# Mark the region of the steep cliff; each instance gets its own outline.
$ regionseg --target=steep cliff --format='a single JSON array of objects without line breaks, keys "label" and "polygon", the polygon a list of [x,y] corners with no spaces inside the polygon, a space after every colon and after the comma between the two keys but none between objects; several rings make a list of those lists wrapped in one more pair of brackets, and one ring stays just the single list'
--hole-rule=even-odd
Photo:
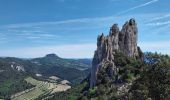
[{"label": "steep cliff", "polygon": [[90,87],[94,87],[98,82],[97,81],[98,77],[98,73],[105,67],[107,67],[107,73],[109,77],[115,76],[115,78],[117,78],[116,76],[119,70],[117,66],[115,66],[114,60],[117,59],[113,56],[118,52],[121,53],[128,57],[135,58],[133,59],[139,58],[139,50],[140,50],[137,46],[137,38],[138,32],[137,25],[134,19],[130,19],[130,20],[126,22],[123,26],[121,30],[119,30],[119,28],[117,24],[114,24],[110,29],[109,35],[108,36],[104,36],[104,34],[98,36],[97,41],[97,49],[95,52],[94,57],[92,63],[92,67],[90,81]]}]

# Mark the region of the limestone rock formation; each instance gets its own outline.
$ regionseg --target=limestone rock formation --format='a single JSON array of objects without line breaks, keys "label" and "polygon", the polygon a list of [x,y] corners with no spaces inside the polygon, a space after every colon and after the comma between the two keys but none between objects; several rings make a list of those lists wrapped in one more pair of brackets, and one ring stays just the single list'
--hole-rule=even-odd
[{"label": "limestone rock formation", "polygon": [[137,38],[138,32],[137,25],[134,19],[130,19],[128,23],[127,21],[123,26],[122,30],[120,31],[119,38],[119,42],[118,40],[119,44],[119,50],[125,54],[126,55],[130,57],[134,57],[138,56],[137,42]]},{"label": "limestone rock formation", "polygon": [[115,77],[118,70],[114,63],[114,55],[116,52],[120,52],[129,57],[131,57],[135,58],[139,56],[137,44],[137,38],[138,32],[137,25],[134,19],[130,19],[130,20],[126,22],[123,26],[121,30],[119,30],[119,28],[117,24],[114,24],[110,29],[109,35],[108,36],[104,36],[104,34],[98,36],[97,41],[97,49],[95,52],[94,57],[92,63],[92,67],[90,81],[90,87],[94,87],[97,83],[98,76],[98,72],[107,64],[109,64],[106,66],[109,66],[108,71],[108,75],[111,76],[115,75]]}]

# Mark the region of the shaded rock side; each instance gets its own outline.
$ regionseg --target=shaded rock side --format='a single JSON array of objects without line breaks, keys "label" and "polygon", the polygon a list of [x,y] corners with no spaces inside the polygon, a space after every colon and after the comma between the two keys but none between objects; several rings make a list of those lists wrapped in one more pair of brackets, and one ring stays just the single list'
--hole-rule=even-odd
[{"label": "shaded rock side", "polygon": [[106,62],[109,63],[109,69],[110,69],[108,74],[113,73],[110,75],[116,75],[117,71],[118,71],[117,68],[114,63],[114,55],[116,52],[120,52],[129,57],[131,57],[135,58],[139,56],[137,44],[137,38],[138,32],[137,25],[134,19],[130,19],[130,20],[126,22],[123,26],[121,30],[119,30],[119,28],[117,24],[114,24],[110,29],[109,35],[108,36],[104,36],[104,34],[98,36],[97,41],[97,49],[94,54],[94,59],[93,57],[92,65],[90,81],[90,87],[94,87],[96,84],[98,76],[97,77],[98,71],[100,71],[101,67],[105,67],[104,66]]}]

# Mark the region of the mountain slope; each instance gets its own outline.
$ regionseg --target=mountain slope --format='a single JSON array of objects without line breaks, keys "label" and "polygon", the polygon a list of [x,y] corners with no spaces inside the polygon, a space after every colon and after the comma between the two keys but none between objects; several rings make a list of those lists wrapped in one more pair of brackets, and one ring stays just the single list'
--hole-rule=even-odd
[{"label": "mountain slope", "polygon": [[80,62],[79,59],[64,59],[59,57],[54,54],[50,54],[46,56],[41,58],[29,59],[22,59],[10,57],[2,58],[0,58],[0,98],[9,98],[10,96],[11,95],[17,92],[19,92],[32,87],[34,86],[30,84],[25,81],[24,79],[29,76],[36,77],[37,79],[44,80],[49,79],[49,77],[54,76],[58,77],[63,80],[67,80],[71,82],[72,85],[76,84],[82,81],[89,73],[89,71],[86,71],[90,69],[90,64],[91,60],[85,59],[80,59]]},{"label": "mountain slope", "polygon": [[[1,71],[5,70],[4,68],[8,69],[12,69],[12,68],[19,72],[27,73],[30,74],[34,75],[37,74],[41,74],[45,77],[49,77],[50,76],[55,75],[64,79],[66,79],[70,81],[78,79],[84,79],[80,77],[85,77],[86,72],[84,72],[84,71],[89,69],[90,67],[91,60],[85,59],[65,59],[59,57],[54,54],[50,54],[46,56],[41,58],[29,59],[28,60],[15,58],[9,58],[11,57],[4,58],[0,58],[0,61],[6,65],[2,66]],[[6,67],[7,66],[9,67]],[[65,74],[66,73],[68,74]]]},{"label": "mountain slope", "polygon": [[80,62],[79,59],[75,60],[76,59],[64,59],[59,57],[54,54],[50,54],[46,55],[47,56],[41,58],[37,58],[29,60],[32,63],[30,64],[34,64],[32,69],[34,69],[34,71],[31,71],[35,73],[41,74],[47,77],[55,75],[54,76],[60,77],[60,78],[69,80],[72,83],[78,83],[83,79],[86,77],[87,73],[84,71],[90,68],[90,64],[85,64],[88,63],[86,62],[91,63],[91,60],[87,60],[86,58],[85,63],[82,58]]},{"label": "mountain slope", "polygon": [[6,99],[10,98],[11,95],[17,92],[22,91],[29,88],[33,87],[34,86],[30,84],[25,81],[24,82],[24,78],[28,77],[27,76],[27,74],[23,72],[16,68],[18,67],[14,66],[16,67],[10,65],[12,64],[8,62],[10,61],[8,60],[14,59],[16,58],[12,58],[8,59],[10,58],[3,59],[5,58],[0,58],[0,98],[4,98]]}]

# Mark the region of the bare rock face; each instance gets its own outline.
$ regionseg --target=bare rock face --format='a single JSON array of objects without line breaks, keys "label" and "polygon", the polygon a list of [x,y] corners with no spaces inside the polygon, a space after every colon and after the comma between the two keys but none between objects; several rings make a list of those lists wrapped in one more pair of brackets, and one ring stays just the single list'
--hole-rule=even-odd
[{"label": "bare rock face", "polygon": [[119,38],[119,42],[118,40],[119,44],[119,51],[130,57],[134,57],[138,56],[137,42],[137,38],[138,32],[137,25],[134,19],[130,19],[128,23],[127,21],[123,26],[122,30],[120,31]]},{"label": "bare rock face", "polygon": [[118,72],[118,68],[115,66],[114,61],[114,55],[116,52],[120,52],[129,57],[131,57],[135,58],[139,56],[138,51],[137,42],[137,38],[138,32],[137,25],[134,19],[130,19],[129,21],[124,24],[121,31],[119,29],[118,25],[116,24],[113,25],[110,29],[109,35],[108,36],[104,36],[104,34],[98,36],[97,41],[97,49],[95,52],[94,57],[92,63],[92,67],[90,81],[90,87],[94,87],[97,83],[98,77],[98,73],[107,65],[108,68],[105,69],[107,69],[107,73],[108,77],[112,76],[116,76],[117,72]]}]

